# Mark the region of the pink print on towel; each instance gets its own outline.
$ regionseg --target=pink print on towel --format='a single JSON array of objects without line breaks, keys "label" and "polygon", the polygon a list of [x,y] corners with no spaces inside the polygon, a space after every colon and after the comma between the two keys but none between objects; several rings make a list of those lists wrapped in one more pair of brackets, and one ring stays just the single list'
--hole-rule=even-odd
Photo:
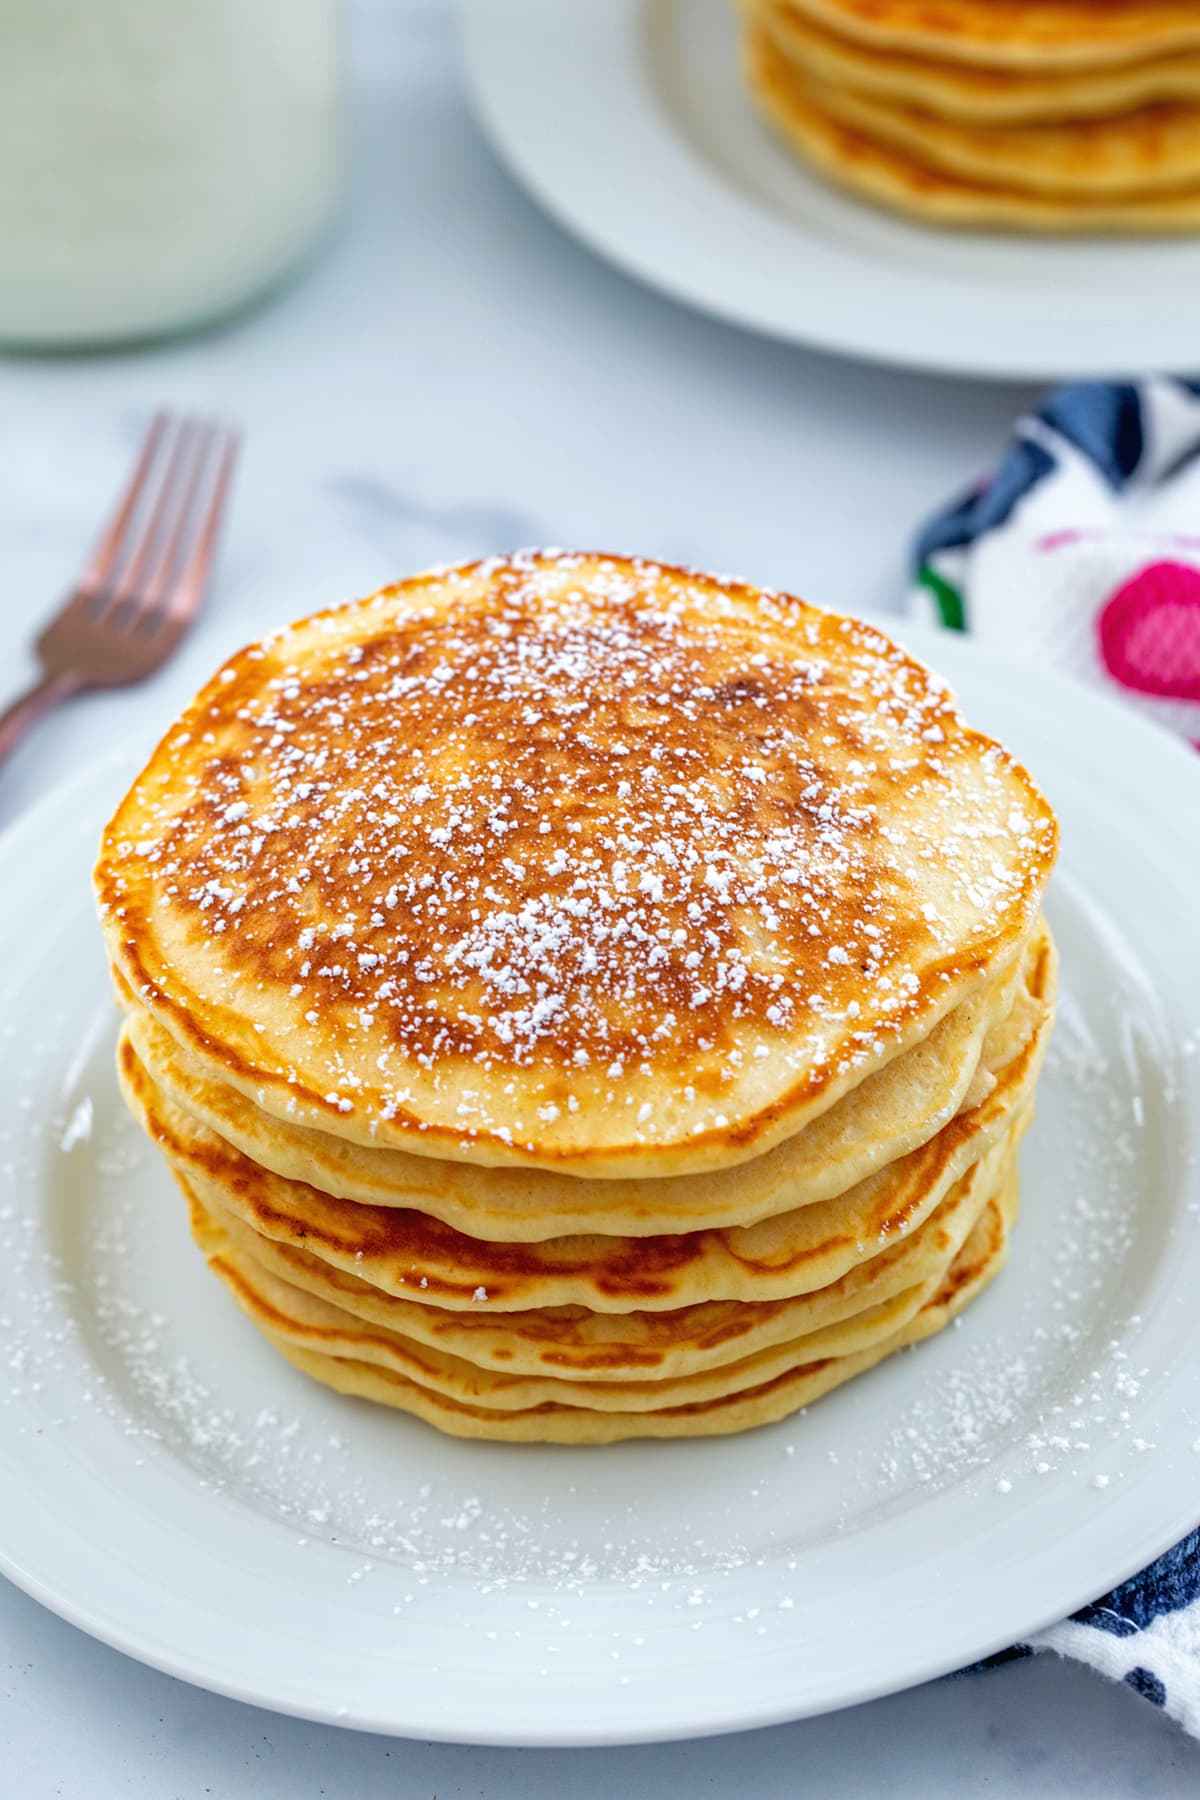
[{"label": "pink print on towel", "polygon": [[1121,686],[1138,693],[1200,702],[1200,568],[1172,561],[1158,561],[1146,567],[1115,591],[1096,620],[1101,654],[1108,672]]}]

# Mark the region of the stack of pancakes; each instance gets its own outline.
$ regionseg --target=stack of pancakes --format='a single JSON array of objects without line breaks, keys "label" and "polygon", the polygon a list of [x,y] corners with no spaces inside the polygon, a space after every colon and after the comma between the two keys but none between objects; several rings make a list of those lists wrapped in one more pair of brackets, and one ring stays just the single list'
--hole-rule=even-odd
[{"label": "stack of pancakes", "polygon": [[751,96],[784,138],[827,177],[883,205],[939,224],[1057,232],[1188,232],[1200,228],[1200,7],[1192,0],[740,0],[746,24],[745,65]]},{"label": "stack of pancakes", "polygon": [[386,1402],[460,1436],[574,1442],[723,1433],[779,1418],[947,1322],[997,1273],[1016,1210],[1016,1159],[1054,1011],[1054,955],[1039,908],[1057,844],[1053,814],[1027,775],[998,745],[966,728],[942,684],[876,630],[778,594],[638,560],[535,552],[426,575],[307,621],[232,658],[165,737],[107,828],[95,880],[124,1022],[118,1061],[125,1096],[179,1179],[198,1243],[241,1307],[290,1361],[336,1389]]}]

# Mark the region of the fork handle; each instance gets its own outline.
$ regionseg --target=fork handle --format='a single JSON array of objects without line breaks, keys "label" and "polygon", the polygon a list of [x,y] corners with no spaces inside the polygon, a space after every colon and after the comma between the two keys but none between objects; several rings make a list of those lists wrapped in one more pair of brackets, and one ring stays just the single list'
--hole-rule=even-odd
[{"label": "fork handle", "polygon": [[31,689],[14,701],[0,716],[0,766],[38,720],[55,705],[78,692],[84,684],[75,672],[68,670],[45,674]]}]

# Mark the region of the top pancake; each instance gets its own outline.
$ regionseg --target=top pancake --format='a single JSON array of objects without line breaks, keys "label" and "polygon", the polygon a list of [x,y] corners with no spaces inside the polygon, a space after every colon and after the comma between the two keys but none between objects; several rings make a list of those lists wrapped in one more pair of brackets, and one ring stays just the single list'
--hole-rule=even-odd
[{"label": "top pancake", "polygon": [[1158,56],[1200,46],[1200,9],[1193,0],[789,0],[794,9],[842,35],[885,49],[1005,68],[1037,69],[1098,67]]},{"label": "top pancake", "polygon": [[110,958],[145,1008],[203,1065],[282,1119],[425,1155],[608,1175],[666,1175],[731,1165],[780,1143],[977,992],[1030,930],[1056,847],[1054,816],[1026,774],[996,745],[966,728],[941,683],[876,630],[781,595],[643,561],[540,553],[432,572],[296,626],[231,658],[159,746],[107,827],[95,876]]}]

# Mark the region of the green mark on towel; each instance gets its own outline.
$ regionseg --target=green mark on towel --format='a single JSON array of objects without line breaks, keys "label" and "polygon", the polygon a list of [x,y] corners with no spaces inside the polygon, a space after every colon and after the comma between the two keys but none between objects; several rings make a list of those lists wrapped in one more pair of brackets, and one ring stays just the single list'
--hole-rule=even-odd
[{"label": "green mark on towel", "polygon": [[962,631],[966,630],[965,608],[960,592],[942,577],[928,564],[923,564],[917,572],[917,581],[932,595],[942,624],[948,628]]}]

